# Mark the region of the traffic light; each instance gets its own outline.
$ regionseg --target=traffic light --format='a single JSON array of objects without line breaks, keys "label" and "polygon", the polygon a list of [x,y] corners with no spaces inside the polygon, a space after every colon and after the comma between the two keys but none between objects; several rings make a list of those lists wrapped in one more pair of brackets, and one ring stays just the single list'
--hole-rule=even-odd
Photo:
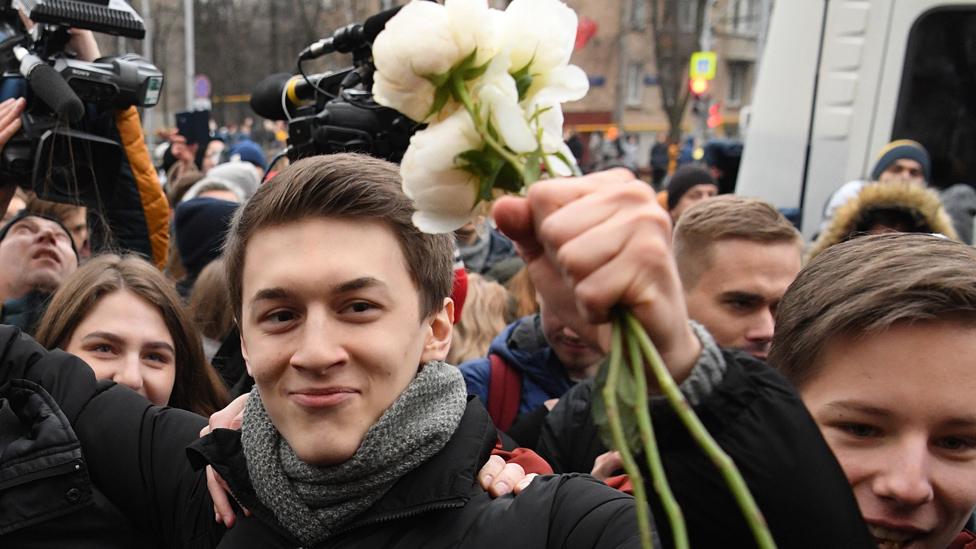
[{"label": "traffic light", "polygon": [[708,91],[709,85],[709,81],[703,77],[697,77],[689,79],[689,88],[692,95],[695,99],[701,98]]},{"label": "traffic light", "polygon": [[712,104],[708,107],[707,127],[710,129],[714,129],[719,126],[722,122],[721,109],[720,102],[716,102]]}]

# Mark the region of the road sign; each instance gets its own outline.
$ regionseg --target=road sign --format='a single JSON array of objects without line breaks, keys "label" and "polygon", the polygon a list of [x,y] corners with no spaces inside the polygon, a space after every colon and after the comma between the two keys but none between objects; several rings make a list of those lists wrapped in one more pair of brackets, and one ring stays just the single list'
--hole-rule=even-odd
[{"label": "road sign", "polygon": [[198,98],[209,98],[212,90],[210,79],[205,75],[196,75],[193,81],[195,97]]},{"label": "road sign", "polygon": [[708,80],[714,79],[716,73],[717,59],[716,53],[712,51],[700,51],[693,53],[690,59],[689,75],[690,79],[701,78]]}]

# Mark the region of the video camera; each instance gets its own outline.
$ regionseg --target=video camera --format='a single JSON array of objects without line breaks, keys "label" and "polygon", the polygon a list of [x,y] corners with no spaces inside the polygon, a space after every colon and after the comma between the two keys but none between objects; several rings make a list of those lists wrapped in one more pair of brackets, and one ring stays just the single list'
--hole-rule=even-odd
[{"label": "video camera", "polygon": [[[69,28],[84,29],[137,39],[145,38],[145,28],[139,15],[123,0],[23,0],[17,5],[11,0],[0,0],[0,70],[4,71],[0,84],[0,100],[15,97],[26,97],[27,106],[22,117],[22,131],[7,143],[0,156],[0,183],[15,183],[48,200],[97,206],[104,197],[111,196],[123,156],[122,148],[116,141],[89,132],[98,129],[100,117],[103,126],[115,125],[99,116],[110,110],[132,106],[151,107],[159,102],[164,76],[154,65],[134,54],[106,57],[90,62],[71,58],[63,52],[70,39]],[[29,30],[20,14],[34,22]],[[112,135],[112,130],[103,129],[99,133]]]},{"label": "video camera", "polygon": [[[313,155],[340,152],[359,152],[396,162],[400,161],[414,132],[419,128],[419,124],[394,110],[380,105],[374,101],[371,91],[375,67],[372,62],[371,43],[400,8],[396,8],[373,15],[361,24],[352,24],[336,30],[332,36],[318,41],[301,52],[298,59],[299,75],[284,73],[271,75],[255,86],[249,103],[256,114],[265,118],[289,121],[288,147],[284,153],[292,160]],[[306,76],[301,62],[334,52],[353,54],[353,66],[339,71]]]}]

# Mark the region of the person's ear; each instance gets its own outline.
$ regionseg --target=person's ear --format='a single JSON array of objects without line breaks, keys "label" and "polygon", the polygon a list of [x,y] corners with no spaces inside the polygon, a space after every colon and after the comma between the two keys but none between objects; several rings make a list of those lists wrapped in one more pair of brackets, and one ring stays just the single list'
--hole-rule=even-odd
[{"label": "person's ear", "polygon": [[429,327],[427,337],[421,357],[421,364],[435,360],[440,361],[446,360],[451,345],[453,330],[454,306],[453,299],[445,298],[443,308],[433,314],[425,321]]},{"label": "person's ear", "polygon": [[241,352],[246,368],[246,370],[249,376],[254,377],[252,372],[248,354],[245,341],[242,332],[240,336]]}]

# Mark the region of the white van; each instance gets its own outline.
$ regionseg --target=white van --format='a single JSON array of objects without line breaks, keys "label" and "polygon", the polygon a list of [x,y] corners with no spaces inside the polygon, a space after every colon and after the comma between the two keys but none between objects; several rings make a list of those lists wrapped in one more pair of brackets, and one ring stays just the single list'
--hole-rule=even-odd
[{"label": "white van", "polygon": [[976,183],[976,0],[776,0],[746,131],[744,154],[737,181],[736,194],[764,198],[780,208],[798,208],[801,212],[803,234],[809,238],[817,230],[823,209],[831,193],[847,181],[865,178],[872,168],[878,151],[892,139],[909,138],[921,142],[932,156],[933,186],[942,187],[961,182]]}]

